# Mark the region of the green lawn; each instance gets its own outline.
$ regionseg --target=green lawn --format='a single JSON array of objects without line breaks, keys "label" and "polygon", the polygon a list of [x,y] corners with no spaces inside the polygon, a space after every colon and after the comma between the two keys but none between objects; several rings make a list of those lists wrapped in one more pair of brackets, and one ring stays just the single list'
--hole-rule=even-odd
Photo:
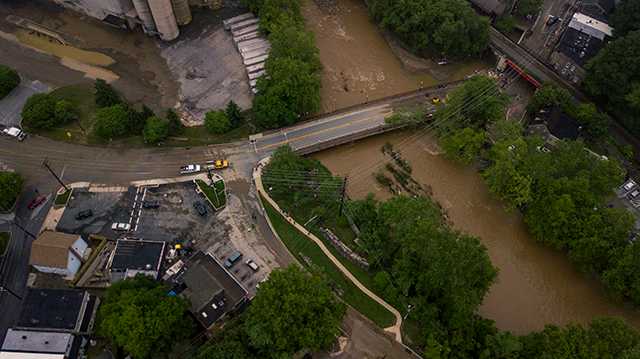
[{"label": "green lawn", "polygon": [[68,199],[72,192],[71,188],[70,190],[66,191],[61,194],[57,194],[55,200],[54,205],[59,206],[63,206],[67,203]]},{"label": "green lawn", "polygon": [[204,181],[197,179],[196,181],[199,187],[203,192],[208,199],[212,202],[216,210],[223,208],[226,204],[226,200],[225,187],[224,181],[219,181],[215,182],[213,186],[207,185]]},{"label": "green lawn", "polygon": [[[346,302],[378,325],[383,328],[393,325],[395,322],[395,318],[392,313],[359,290],[352,282],[347,279],[314,242],[307,238],[291,225],[263,198],[262,198],[267,214],[279,236],[292,254],[302,263],[309,268],[311,264],[323,272],[341,298]],[[352,273],[360,279],[359,275],[355,270]],[[346,267],[351,271],[351,267]],[[361,281],[366,285],[365,281]]]},{"label": "green lawn", "polygon": [[4,255],[5,251],[6,251],[10,238],[10,233],[6,232],[0,232],[0,255]]}]

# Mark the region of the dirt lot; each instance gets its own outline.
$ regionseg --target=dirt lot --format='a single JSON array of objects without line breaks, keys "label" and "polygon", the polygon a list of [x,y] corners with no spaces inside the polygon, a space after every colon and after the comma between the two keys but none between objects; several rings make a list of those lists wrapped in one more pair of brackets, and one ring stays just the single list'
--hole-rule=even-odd
[{"label": "dirt lot", "polygon": [[[141,30],[129,31],[110,27],[92,18],[66,10],[43,0],[27,1],[7,1],[0,3],[0,63],[8,64],[32,79],[40,80],[56,87],[90,81],[97,77],[110,81],[129,101],[144,103],[157,110],[173,107],[180,101],[197,116],[202,115],[205,110],[222,106],[232,99],[245,108],[249,106],[251,101],[248,85],[240,57],[231,42],[230,35],[219,28],[222,19],[244,10],[230,6],[221,11],[194,11],[194,20],[190,25],[181,28],[181,35],[176,42],[166,43],[143,34]],[[28,19],[58,32],[69,42],[68,46],[60,45],[21,30],[5,19],[9,14]]]}]

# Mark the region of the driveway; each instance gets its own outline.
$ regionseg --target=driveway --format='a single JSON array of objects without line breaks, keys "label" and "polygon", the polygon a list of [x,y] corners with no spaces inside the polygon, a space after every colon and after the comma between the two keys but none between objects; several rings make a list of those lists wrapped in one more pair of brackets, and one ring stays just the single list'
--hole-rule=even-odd
[{"label": "driveway", "polygon": [[1,124],[7,127],[16,126],[20,126],[22,118],[21,117],[21,112],[24,105],[29,97],[37,93],[49,92],[50,88],[40,81],[33,81],[23,77],[20,85],[4,98],[0,102],[0,124]]}]

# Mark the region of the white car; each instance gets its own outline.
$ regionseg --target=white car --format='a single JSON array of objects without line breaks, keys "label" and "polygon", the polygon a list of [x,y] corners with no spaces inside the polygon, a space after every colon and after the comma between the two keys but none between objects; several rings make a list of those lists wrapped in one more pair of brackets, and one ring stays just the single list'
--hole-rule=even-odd
[{"label": "white car", "polygon": [[201,171],[201,166],[196,164],[190,164],[188,165],[182,166],[180,169],[180,174],[189,174],[196,173]]},{"label": "white car", "polygon": [[248,266],[255,272],[257,272],[259,270],[259,266],[251,259],[249,259],[244,263]]},{"label": "white car", "polygon": [[131,225],[128,223],[113,223],[111,228],[115,231],[128,231],[131,229]]},{"label": "white car", "polygon": [[14,137],[19,141],[23,141],[26,137],[26,133],[21,130],[20,128],[14,127],[11,127],[7,128],[3,128],[2,133],[9,136]]}]

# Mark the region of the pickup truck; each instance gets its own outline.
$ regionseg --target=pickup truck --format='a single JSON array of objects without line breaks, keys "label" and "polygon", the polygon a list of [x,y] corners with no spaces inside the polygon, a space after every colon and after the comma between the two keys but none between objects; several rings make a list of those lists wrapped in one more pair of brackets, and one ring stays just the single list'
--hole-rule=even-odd
[{"label": "pickup truck", "polygon": [[20,128],[16,127],[8,127],[10,128],[6,128],[2,129],[2,133],[9,136],[16,138],[18,141],[22,141],[26,138],[26,133],[21,130]]},{"label": "pickup truck", "polygon": [[188,174],[197,173],[201,171],[201,166],[197,164],[190,164],[188,165],[187,165],[180,167],[180,174]]}]

